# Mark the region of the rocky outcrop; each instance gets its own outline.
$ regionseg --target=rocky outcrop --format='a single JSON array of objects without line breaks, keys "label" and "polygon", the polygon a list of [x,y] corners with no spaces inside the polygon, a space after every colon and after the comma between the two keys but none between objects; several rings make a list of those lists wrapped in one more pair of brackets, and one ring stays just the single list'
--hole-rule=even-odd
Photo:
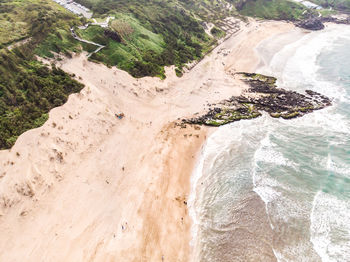
[{"label": "rocky outcrop", "polygon": [[324,23],[328,23],[345,24],[350,24],[350,19],[349,17],[342,19],[340,19],[336,17],[330,16],[326,16],[328,17],[312,17],[302,21],[296,23],[296,26],[306,29],[311,30],[321,30],[325,28]]},{"label": "rocky outcrop", "polygon": [[116,32],[112,30],[106,29],[104,30],[104,34],[107,38],[108,37],[117,42],[120,43],[122,42],[122,39],[120,35]]},{"label": "rocky outcrop", "polygon": [[296,26],[306,29],[311,30],[321,30],[325,28],[324,24],[323,23],[321,18],[316,17],[312,17],[305,20],[301,21],[297,23],[296,22]]},{"label": "rocky outcrop", "polygon": [[343,19],[338,18],[336,17],[331,16],[327,17],[322,17],[321,20],[323,23],[327,23],[328,21],[328,23],[343,24],[350,24],[350,18],[349,16]]},{"label": "rocky outcrop", "polygon": [[183,123],[196,124],[214,126],[218,126],[244,119],[251,119],[261,116],[262,112],[267,112],[271,117],[278,118],[289,119],[296,118],[331,105],[331,101],[329,98],[311,90],[306,90],[304,94],[279,88],[276,87],[276,78],[258,74],[238,73],[242,80],[250,86],[249,90],[244,95],[237,97],[233,97],[220,103],[209,109],[207,113],[199,117],[188,119],[182,119]]}]

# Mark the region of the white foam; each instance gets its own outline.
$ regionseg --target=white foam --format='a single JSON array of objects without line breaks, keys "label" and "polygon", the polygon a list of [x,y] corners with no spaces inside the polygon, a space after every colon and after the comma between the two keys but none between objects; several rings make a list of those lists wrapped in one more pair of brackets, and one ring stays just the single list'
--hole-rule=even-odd
[{"label": "white foam", "polygon": [[194,247],[197,243],[197,240],[199,228],[202,223],[201,218],[202,218],[201,214],[203,211],[201,203],[200,203],[203,198],[202,193],[199,186],[200,182],[205,175],[204,170],[205,165],[209,175],[214,163],[217,159],[217,154],[222,151],[218,149],[222,143],[218,142],[220,128],[210,136],[207,139],[201,150],[199,159],[191,176],[191,189],[190,194],[188,200],[189,214],[193,222],[191,230],[192,239],[190,244]]},{"label": "white foam", "polygon": [[[276,181],[267,181],[272,179],[269,179],[265,176],[264,178],[262,177],[258,177],[257,172],[258,167],[257,165],[257,161],[262,155],[262,151],[264,147],[267,147],[271,145],[270,139],[269,138],[270,134],[271,133],[267,132],[265,137],[261,142],[259,147],[256,151],[254,155],[254,159],[253,174],[252,176],[254,188],[253,189],[259,196],[265,204],[266,215],[267,215],[271,229],[273,230],[274,226],[270,218],[270,216],[268,210],[268,203],[272,201],[279,196],[279,194],[269,186],[266,186],[266,182],[267,183],[271,183],[271,185],[276,185]],[[263,181],[264,179],[265,184],[265,185],[263,185]],[[273,248],[273,252],[275,253],[275,251]]]},{"label": "white foam", "polygon": [[263,173],[258,171],[259,167],[259,163],[264,163],[264,165],[267,163],[279,166],[285,166],[294,167],[295,163],[292,162],[283,156],[282,152],[275,150],[276,145],[270,141],[270,137],[272,130],[269,132],[267,132],[265,138],[261,142],[259,148],[255,151],[254,155],[253,168],[253,180],[254,190],[260,197],[264,201],[266,205],[281,196],[281,194],[272,188],[277,187],[286,187],[279,183],[274,179]]},{"label": "white foam", "polygon": [[202,175],[204,158],[203,155],[203,149],[205,148],[205,144],[201,151],[198,163],[197,163],[193,173],[192,172],[191,179],[191,189],[190,194],[188,200],[189,214],[191,218],[193,223],[192,222],[191,232],[192,238],[190,244],[191,246],[195,246],[195,241],[197,240],[197,236],[199,221],[197,215],[196,207],[195,203],[196,197],[196,190],[198,182]]},{"label": "white foam", "polygon": [[311,235],[310,240],[312,243],[315,250],[322,259],[323,262],[345,262],[349,261],[350,255],[350,226],[349,222],[350,220],[350,205],[349,201],[342,200],[330,194],[319,191],[314,198],[312,211],[310,216],[311,226],[310,225]]},{"label": "white foam", "polygon": [[285,158],[281,152],[274,150],[272,146],[263,146],[257,150],[254,157],[256,162],[262,162],[269,163],[282,166],[293,166],[293,164],[286,158]]},{"label": "white foam", "polygon": [[[341,38],[350,39],[350,27],[332,25],[323,31],[310,33],[293,43],[286,46],[273,56],[269,64],[258,70],[259,73],[274,76],[278,78],[277,86],[298,91],[309,89],[319,92],[334,99],[333,104],[346,101],[346,91],[343,87],[327,81],[323,81],[318,72],[320,68],[317,64],[319,55],[324,51],[333,49],[337,40]],[[349,201],[339,200],[324,193],[318,193],[314,200],[311,215],[311,241],[317,253],[322,257],[322,261],[350,261],[350,233],[349,229],[350,213]],[[283,194],[281,190],[284,186],[268,175],[259,170],[258,162],[263,162],[283,166],[295,166],[283,156],[281,152],[275,150],[268,133],[255,154],[255,166],[253,172],[254,191],[258,194],[265,203],[267,213],[269,217],[271,228],[275,229],[272,221],[276,221],[276,216],[285,216],[278,219],[284,219],[288,225],[288,218],[306,217],[303,213],[298,214],[298,210],[306,209],[302,202],[298,203]],[[304,117],[286,121],[281,119],[273,120],[280,124],[297,127],[301,130],[307,130],[311,128],[317,133],[324,134],[350,133],[350,124],[344,115],[336,112],[336,107],[331,107],[309,114]],[[330,171],[346,175],[350,167],[335,162],[330,158],[321,160],[320,164]],[[283,253],[290,254],[291,250],[307,250],[307,246],[293,247],[288,245],[286,250],[273,250],[278,261],[290,261]],[[345,228],[346,239],[343,243],[335,242],[330,237],[333,231],[339,230]],[[332,222],[332,213],[337,217]],[[272,201],[274,209],[269,211]],[[296,254],[295,259],[302,259]]]},{"label": "white foam", "polygon": [[277,83],[279,87],[301,91],[307,89],[311,89],[338,100],[343,101],[345,97],[345,90],[341,87],[327,81],[323,81],[317,73],[320,68],[317,64],[318,57],[324,50],[334,48],[335,42],[341,38],[350,38],[350,28],[342,25],[332,25],[321,31],[309,33],[294,43],[287,45],[280,51],[274,55],[269,65],[259,69],[259,73],[261,73],[274,76],[278,78]]},{"label": "white foam", "polygon": [[[189,211],[190,216],[193,222],[191,230],[192,238],[190,245],[195,246],[195,257],[199,255],[200,250],[196,250],[199,246],[201,240],[200,231],[200,227],[210,224],[210,228],[214,226],[215,221],[207,221],[208,217],[205,215],[208,210],[206,210],[207,201],[215,201],[214,196],[208,196],[205,191],[206,182],[215,183],[220,177],[214,177],[221,174],[216,174],[218,167],[226,166],[225,164],[230,155],[234,155],[237,156],[238,150],[235,145],[239,145],[242,143],[255,143],[256,134],[262,134],[270,124],[271,118],[265,115],[254,120],[236,122],[232,124],[219,127],[207,140],[201,151],[200,157],[197,163],[191,178],[191,190],[188,201]],[[215,194],[217,192],[211,192],[211,194]],[[221,219],[225,219],[223,216]],[[227,219],[231,219],[229,216]]]},{"label": "white foam", "polygon": [[[207,139],[201,150],[200,156],[191,177],[191,191],[188,200],[189,214],[193,222],[191,230],[192,239],[190,244],[195,247],[197,244],[199,228],[203,223],[202,219],[204,210],[202,202],[204,198],[202,188],[200,186],[201,181],[205,180],[207,176],[211,176],[213,172],[213,167],[217,161],[224,161],[224,159],[220,159],[219,155],[225,152],[230,152],[230,147],[233,143],[229,140],[235,140],[240,141],[243,135],[243,128],[239,124],[234,126],[230,125],[223,126],[219,128],[212,134]],[[236,135],[232,135],[233,132]]]},{"label": "white foam", "polygon": [[[298,118],[290,120],[287,120],[288,121],[301,128],[305,128],[305,127],[309,128],[318,129],[319,131],[332,132],[346,133],[350,133],[350,124],[348,120],[344,115],[335,112],[335,107],[329,107],[320,111],[316,111],[311,114],[304,115],[302,118]],[[280,120],[279,121],[287,122],[285,120]]]},{"label": "white foam", "polygon": [[350,163],[346,163],[336,162],[332,159],[331,154],[329,153],[327,158],[320,161],[320,166],[325,166],[329,173],[336,173],[348,178],[350,178]]},{"label": "white foam", "polygon": [[[216,169],[225,164],[226,157],[238,153],[233,149],[234,145],[251,146],[255,149],[258,142],[259,146],[254,154],[252,175],[254,190],[265,203],[266,212],[272,229],[280,223],[287,225],[298,221],[311,219],[311,244],[307,236],[297,243],[290,243],[280,250],[273,250],[278,261],[291,261],[285,257],[295,257],[296,261],[301,258],[299,254],[306,254],[311,250],[313,254],[312,245],[318,254],[326,261],[332,261],[334,255],[344,256],[344,246],[348,247],[349,242],[342,246],[331,242],[330,233],[336,227],[344,225],[344,221],[337,218],[335,225],[331,219],[332,209],[331,202],[335,203],[334,211],[336,215],[343,215],[344,219],[350,220],[349,214],[344,214],[350,207],[346,206],[341,210],[343,203],[328,197],[326,202],[322,203],[325,193],[318,193],[313,202],[309,199],[297,199],[296,188],[291,189],[287,185],[263,172],[259,167],[260,163],[277,166],[298,168],[297,164],[285,157],[278,146],[270,140],[270,136],[276,132],[276,127],[281,128],[290,126],[298,127],[302,130],[315,130],[323,134],[350,133],[350,125],[343,115],[336,113],[335,107],[330,107],[296,119],[290,120],[273,119],[266,115],[254,120],[237,122],[231,125],[221,127],[209,137],[202,151],[201,156],[191,178],[191,191],[188,203],[193,222],[192,233],[192,245],[196,245],[200,226],[205,226],[211,222],[211,228],[218,221],[206,221],[204,204],[210,205],[213,199],[205,199],[204,191],[201,187],[201,182],[210,181],[214,184],[217,178],[212,176],[220,176]],[[344,89],[326,81],[320,81],[318,73],[317,60],[318,55],[326,49],[331,47],[339,37],[350,37],[350,30],[348,35],[339,33],[342,27],[336,26],[328,28],[324,31],[309,34],[292,44],[285,47],[272,58],[271,63],[262,73],[279,77],[278,85],[287,89],[293,89],[297,91],[308,89],[314,90],[334,98],[336,103],[343,100]],[[328,161],[320,159],[319,163],[326,166],[328,170],[342,173],[347,172],[347,166],[339,165],[329,158]],[[300,192],[308,195],[307,189],[301,188]],[[325,224],[320,220],[325,219]],[[294,193],[293,197],[288,193]],[[313,160],[316,164],[319,161]],[[310,212],[312,206],[311,216]]]}]

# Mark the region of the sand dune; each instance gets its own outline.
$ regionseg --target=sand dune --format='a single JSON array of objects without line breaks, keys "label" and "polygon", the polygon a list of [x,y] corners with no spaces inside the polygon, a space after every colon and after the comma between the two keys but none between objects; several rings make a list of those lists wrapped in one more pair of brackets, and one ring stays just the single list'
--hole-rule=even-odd
[{"label": "sand dune", "polygon": [[[87,61],[84,54],[59,62],[64,71],[75,74],[77,79],[85,84],[85,88],[78,94],[71,95],[66,104],[51,111],[49,119],[43,127],[23,133],[11,150],[0,151],[0,246],[1,250],[0,261],[163,261],[190,261],[191,249],[189,243],[191,238],[190,229],[191,224],[186,203],[190,189],[190,177],[198,151],[211,129],[192,127],[181,128],[175,124],[177,120],[204,111],[208,106],[234,95],[238,95],[247,87],[231,75],[236,71],[253,71],[259,62],[255,49],[256,45],[264,39],[294,29],[291,24],[279,22],[251,22],[243,25],[241,30],[219,46],[181,79],[175,76],[173,68],[167,68],[167,80],[147,77],[138,80],[118,69]],[[126,117],[120,121],[114,116],[122,111]]]}]

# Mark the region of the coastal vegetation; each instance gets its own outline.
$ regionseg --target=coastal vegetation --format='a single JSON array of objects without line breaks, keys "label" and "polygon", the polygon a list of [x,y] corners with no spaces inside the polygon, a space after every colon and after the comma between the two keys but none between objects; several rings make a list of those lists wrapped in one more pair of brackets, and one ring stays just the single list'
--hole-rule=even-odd
[{"label": "coastal vegetation", "polygon": [[[19,135],[28,130],[42,125],[47,119],[49,110],[65,103],[69,94],[82,90],[82,85],[74,80],[67,74],[54,66],[50,68],[37,61],[34,55],[53,56],[52,51],[69,54],[70,49],[77,51],[81,49],[71,37],[69,33],[70,26],[80,23],[79,19],[58,5],[45,1],[36,0],[22,1],[4,1],[0,3],[0,42],[1,46],[0,53],[0,149],[10,148],[14,143]],[[23,40],[18,46],[13,43]]]},{"label": "coastal vegetation", "polygon": [[28,130],[34,128],[41,126],[48,118],[47,114],[49,110],[65,103],[69,94],[78,92],[82,89],[82,85],[74,80],[69,75],[53,65],[51,69],[37,61],[24,59],[21,56],[20,50],[16,50],[16,53],[1,51],[0,54],[0,149],[9,148],[13,145],[19,135]]},{"label": "coastal vegetation", "polygon": [[350,0],[314,0],[310,1],[320,5],[325,8],[330,8],[330,7],[335,9],[343,11],[350,12]]},{"label": "coastal vegetation", "polygon": [[267,19],[296,21],[304,18],[305,16],[306,7],[296,2],[291,1],[271,0],[257,0],[253,1],[247,1],[242,5],[241,5],[239,9],[240,13],[244,15],[249,16]]},{"label": "coastal vegetation", "polygon": [[163,58],[165,55],[165,43],[162,36],[153,32],[146,28],[136,19],[129,15],[119,14],[115,14],[115,19],[111,22],[109,30],[98,26],[90,26],[84,30],[77,30],[76,32],[81,38],[98,43],[105,46],[101,51],[92,55],[91,60],[99,61],[111,66],[117,65],[120,68],[131,73],[134,76],[139,77],[148,75],[164,77],[163,67],[166,63]]},{"label": "coastal vegetation", "polygon": [[[185,65],[195,60],[199,60],[216,45],[217,40],[225,36],[223,21],[226,17],[245,15],[271,19],[298,20],[307,14],[305,7],[295,2],[284,0],[279,1],[275,0],[224,0],[220,1],[192,0],[165,1],[161,0],[76,0],[92,10],[97,21],[104,21],[109,16],[113,17],[106,28],[97,25],[81,26],[93,21],[73,14],[51,0],[1,0],[0,5],[0,122],[0,148],[10,148],[20,134],[45,122],[49,110],[64,103],[69,94],[79,91],[82,87],[67,74],[54,66],[48,67],[37,61],[36,56],[53,59],[58,54],[67,56],[84,51],[91,53],[90,60],[103,63],[109,66],[116,66],[130,73],[135,77],[152,76],[164,77],[164,66],[175,65],[176,75],[181,76]],[[324,6],[347,7],[349,0],[327,2],[329,1],[314,1]],[[76,41],[71,32],[72,27],[75,31],[78,37],[104,46],[99,52],[93,53],[96,49],[96,45]],[[225,117],[229,113],[233,119],[243,117],[239,114],[226,111],[219,116]],[[205,31],[208,22],[215,24],[210,31],[211,37]],[[256,116],[256,108],[246,107],[252,117]]]},{"label": "coastal vegetation", "polygon": [[[91,55],[90,60],[102,62],[110,66],[116,66],[131,73],[134,77],[153,76],[164,77],[164,66],[175,65],[177,74],[181,76],[183,67],[191,61],[201,59],[215,44],[217,39],[225,36],[225,32],[219,28],[224,18],[231,16],[247,15],[270,19],[298,20],[303,18],[306,9],[303,5],[286,0],[280,1],[268,1],[264,0],[252,1],[204,1],[192,0],[170,1],[153,0],[149,1],[143,0],[102,0],[98,1],[86,0],[76,0],[81,4],[91,9],[96,17],[106,18],[108,15],[116,18],[109,23],[109,30],[114,31],[115,39],[111,38],[111,32],[106,34],[106,30],[97,26],[91,26],[86,29],[77,30],[78,35],[83,38],[105,46],[102,50]],[[214,38],[210,38],[204,31],[204,25],[207,21],[216,25],[210,32]]]},{"label": "coastal vegetation", "polygon": [[64,51],[72,50],[77,46],[69,34],[69,27],[80,23],[80,19],[69,12],[59,5],[47,0],[29,0],[25,1],[17,0],[2,0],[0,4],[0,48],[8,47],[10,44],[18,42],[19,40],[30,39],[29,43],[31,48],[37,48],[38,55],[49,55],[44,50],[43,46],[48,44],[50,46],[44,47],[47,49],[52,48],[53,51]]},{"label": "coastal vegetation", "polygon": [[[83,87],[54,65],[51,69],[36,60],[36,56],[52,58],[57,54],[63,54],[69,57],[72,52],[78,53],[84,50],[92,53],[95,47],[89,44],[76,41],[70,31],[71,27],[76,28],[88,22],[85,18],[79,18],[52,1],[44,0],[3,0],[0,4],[0,41],[1,57],[0,72],[0,123],[0,149],[10,148],[21,133],[41,125],[46,121],[48,111],[54,107],[62,105],[70,93],[77,92]],[[102,1],[95,3],[83,3],[92,9],[102,21],[107,14],[112,14],[116,18],[111,21],[109,28],[104,28],[97,26],[90,26],[85,30],[76,30],[79,36],[106,46],[102,51],[91,56],[91,60],[100,61],[110,66],[115,65],[137,77],[148,76],[155,76],[164,77],[164,66],[175,64],[177,74],[181,75],[183,65],[195,59],[199,59],[215,44],[216,40],[209,37],[205,32],[199,20],[190,13],[171,2],[157,1]],[[218,37],[222,36],[220,29],[215,29],[212,33]],[[210,9],[197,7],[203,13],[209,14]],[[183,1],[184,5],[191,4],[187,1]],[[222,18],[227,13],[221,13]]]},{"label": "coastal vegetation", "polygon": [[121,40],[117,41],[106,34],[104,29],[96,27],[90,27],[85,30],[78,30],[80,36],[106,46],[103,50],[91,56],[91,60],[97,60],[112,66],[116,65],[120,68],[129,72],[136,77],[140,77],[149,75],[164,77],[164,66],[171,65],[175,65],[180,72],[185,64],[194,60],[201,58],[211,46],[215,44],[215,39],[211,39],[205,32],[199,20],[179,5],[175,5],[175,1],[109,1],[105,0],[97,2],[84,0],[79,2],[89,7],[96,15],[103,16],[111,15],[116,18],[110,22],[110,27]]}]

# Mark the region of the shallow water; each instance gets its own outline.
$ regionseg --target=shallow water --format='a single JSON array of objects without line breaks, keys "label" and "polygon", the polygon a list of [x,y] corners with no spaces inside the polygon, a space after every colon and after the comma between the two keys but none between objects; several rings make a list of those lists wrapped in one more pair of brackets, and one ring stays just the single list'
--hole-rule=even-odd
[{"label": "shallow water", "polygon": [[293,120],[284,120],[274,119],[266,115],[251,121],[242,121],[221,127],[209,138],[202,152],[202,157],[193,177],[194,193],[191,197],[192,213],[196,225],[194,231],[197,254],[197,261],[328,261],[350,261],[350,26],[332,25],[324,31],[311,33],[291,44],[286,46],[273,57],[268,65],[260,69],[261,73],[276,76],[280,87],[300,91],[311,89],[333,98],[333,106]]}]

